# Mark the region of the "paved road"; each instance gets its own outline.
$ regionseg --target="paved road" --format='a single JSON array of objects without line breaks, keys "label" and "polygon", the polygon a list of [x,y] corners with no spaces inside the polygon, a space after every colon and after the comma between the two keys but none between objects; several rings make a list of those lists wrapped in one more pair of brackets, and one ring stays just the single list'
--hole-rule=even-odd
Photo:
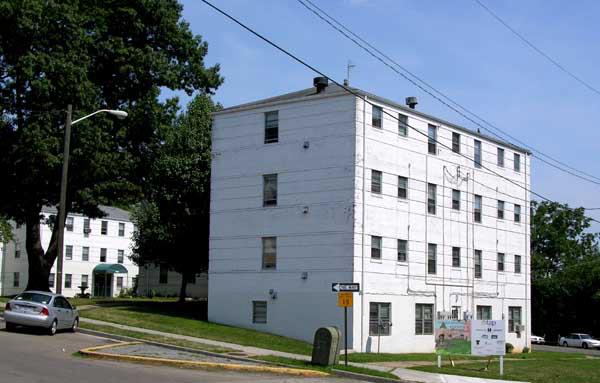
[{"label": "paved road", "polygon": [[580,353],[588,355],[596,356],[600,356],[600,350],[586,349],[571,347],[564,347],[544,345],[532,345],[532,351],[549,351],[553,352],[576,353]]},{"label": "paved road", "polygon": [[166,382],[181,383],[243,382],[256,383],[278,382],[301,383],[341,383],[349,380],[331,378],[317,379],[290,378],[274,375],[233,373],[235,372],[189,370],[183,369],[87,359],[72,356],[72,354],[82,348],[100,345],[108,341],[82,334],[60,333],[53,337],[30,331],[6,332],[4,328],[4,322],[0,320],[0,380],[13,383],[58,383],[71,382],[104,383],[140,382],[149,383],[162,383]]}]

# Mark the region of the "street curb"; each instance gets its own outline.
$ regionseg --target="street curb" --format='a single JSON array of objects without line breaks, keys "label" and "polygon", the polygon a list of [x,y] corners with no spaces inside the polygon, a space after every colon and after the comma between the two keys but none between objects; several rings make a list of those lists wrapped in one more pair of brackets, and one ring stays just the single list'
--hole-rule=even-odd
[{"label": "street curb", "polygon": [[144,342],[123,342],[117,344],[97,346],[83,349],[79,351],[83,355],[100,359],[104,359],[120,361],[133,362],[156,365],[188,368],[193,369],[221,369],[240,372],[269,373],[306,377],[326,377],[331,375],[323,372],[291,368],[234,364],[207,362],[191,361],[140,356],[111,354],[98,351],[114,347],[121,347],[134,344],[139,344]]}]

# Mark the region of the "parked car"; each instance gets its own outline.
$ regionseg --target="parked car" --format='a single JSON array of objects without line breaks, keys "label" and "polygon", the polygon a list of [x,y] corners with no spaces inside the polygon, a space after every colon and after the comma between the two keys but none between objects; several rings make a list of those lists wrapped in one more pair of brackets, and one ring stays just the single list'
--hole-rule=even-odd
[{"label": "parked car", "polygon": [[76,332],[79,322],[79,315],[76,307],[72,306],[64,296],[48,292],[36,291],[25,291],[6,303],[4,314],[7,332],[13,330],[18,326],[35,327],[40,327],[46,329],[49,335],[54,335],[59,329],[69,329]]},{"label": "parked car", "polygon": [[531,343],[534,344],[544,344],[545,342],[545,338],[543,337],[537,336],[532,334],[531,337]]},{"label": "parked car", "polygon": [[566,347],[581,347],[585,349],[590,348],[600,348],[600,340],[597,340],[587,334],[579,333],[572,333],[568,335],[560,338],[559,345]]}]

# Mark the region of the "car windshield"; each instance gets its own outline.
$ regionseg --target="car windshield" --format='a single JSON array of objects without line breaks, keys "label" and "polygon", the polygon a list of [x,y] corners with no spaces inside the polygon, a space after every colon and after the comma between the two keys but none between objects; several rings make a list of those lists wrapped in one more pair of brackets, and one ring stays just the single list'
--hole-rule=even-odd
[{"label": "car windshield", "polygon": [[590,335],[586,334],[581,334],[581,339],[592,339],[592,337]]},{"label": "car windshield", "polygon": [[48,295],[44,294],[36,293],[29,293],[25,292],[15,297],[14,299],[18,301],[26,301],[44,304],[48,304],[52,297]]}]

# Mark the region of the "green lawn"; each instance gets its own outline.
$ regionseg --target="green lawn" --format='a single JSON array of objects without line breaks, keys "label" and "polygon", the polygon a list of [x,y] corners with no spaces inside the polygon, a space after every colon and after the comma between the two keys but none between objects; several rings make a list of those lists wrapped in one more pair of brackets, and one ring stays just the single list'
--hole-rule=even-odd
[{"label": "green lawn", "polygon": [[68,301],[73,305],[80,307],[80,306],[95,305],[110,306],[129,305],[138,303],[142,302],[176,302],[178,298],[68,298]]},{"label": "green lawn", "polygon": [[126,306],[105,307],[81,311],[80,316],[115,323],[172,333],[228,342],[274,350],[306,355],[310,355],[313,347],[308,343],[272,334],[212,323],[206,320],[206,302],[187,302],[183,303],[169,302],[143,301],[145,302],[134,302]]},{"label": "green lawn", "polygon": [[[326,372],[329,373],[333,373],[333,369],[331,367],[313,366],[310,362],[294,359],[275,356],[261,356],[257,357],[254,357],[254,359],[262,360],[276,363],[296,368],[308,369]],[[336,370],[340,370],[357,373],[368,375],[388,378],[393,379],[399,379],[398,377],[390,373],[371,369],[351,366],[346,366],[343,364],[339,364],[334,367]]]},{"label": "green lawn", "polygon": [[446,364],[439,370],[435,365],[427,366],[411,367],[416,370],[449,374],[496,379],[527,381],[534,383],[600,383],[600,358],[587,357],[581,354],[572,354],[553,352],[535,352],[528,354],[517,354],[506,357],[512,357],[518,355],[524,355],[518,360],[505,360],[504,369],[504,376],[500,378],[498,359],[493,359],[489,371],[480,371],[485,365],[486,361],[475,361],[468,363],[456,364],[456,368]]},{"label": "green lawn", "polygon": [[[349,356],[349,361],[361,363],[387,362],[402,361],[428,361],[435,362],[438,356],[434,353],[410,353],[402,354],[380,353],[351,353]],[[537,359],[552,360],[557,358],[557,354],[561,358],[581,358],[581,355],[575,354],[568,354],[552,352],[534,352],[526,354],[519,353],[506,355],[505,359],[515,359],[524,360]],[[487,357],[482,357],[467,355],[452,355],[452,359],[456,361],[463,360],[475,360],[473,361],[483,360],[487,361]],[[448,356],[443,355],[442,359],[444,363],[449,360]]]},{"label": "green lawn", "polygon": [[216,353],[226,353],[236,351],[236,350],[227,348],[219,347],[201,343],[161,336],[117,328],[116,327],[99,325],[87,323],[80,323],[80,328],[96,331],[133,338],[145,341],[149,341],[178,346],[213,352]]}]

